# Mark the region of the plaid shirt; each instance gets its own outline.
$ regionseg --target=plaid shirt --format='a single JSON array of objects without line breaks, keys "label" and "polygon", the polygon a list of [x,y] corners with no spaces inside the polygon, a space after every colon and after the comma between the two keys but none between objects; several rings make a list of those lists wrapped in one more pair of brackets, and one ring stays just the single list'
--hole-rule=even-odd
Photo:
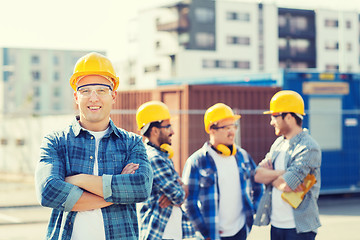
[{"label": "plaid shirt", "polygon": [[[140,239],[145,240],[157,239],[161,240],[164,231],[167,224],[173,208],[171,205],[166,208],[161,208],[159,205],[159,199],[161,195],[165,195],[175,206],[183,203],[185,196],[185,192],[177,179],[180,178],[174,167],[172,160],[169,159],[167,153],[163,152],[156,148],[146,144],[146,149],[153,171],[154,177],[151,195],[149,199],[143,203],[139,204],[140,212]],[[195,237],[195,232],[185,213],[182,211],[182,229],[183,239]]]},{"label": "plaid shirt", "polygon": [[[317,182],[309,191],[305,196],[299,207],[293,210],[297,233],[314,231],[312,232],[317,232],[317,228],[321,226],[319,218],[319,213],[317,203],[318,196],[319,196],[321,180],[320,170],[321,162],[321,151],[319,146],[309,134],[305,128],[304,130],[289,141],[289,148],[285,156],[285,161],[286,173],[283,175],[284,179],[291,189],[296,189],[301,183],[306,176],[310,173],[315,175]],[[272,185],[268,183],[263,197],[261,200],[254,224],[258,226],[268,225],[270,220],[272,205],[271,206]],[[284,139],[282,135],[273,143],[267,156],[270,159],[275,160]]]},{"label": "plaid shirt", "polygon": [[[106,239],[138,239],[138,228],[135,203],[143,201],[149,198],[152,181],[152,169],[147,157],[145,149],[140,136],[117,128],[110,119],[110,131],[99,141],[98,164],[99,176],[102,176],[104,199],[115,204],[102,209]],[[76,119],[71,125],[62,131],[52,133],[44,138],[41,148],[40,158],[35,175],[37,195],[42,206],[53,208],[48,227],[46,239],[57,239],[70,240],[72,233],[73,225],[77,212],[70,211],[83,193],[82,189],[64,181],[65,177],[81,173],[92,174],[95,160],[95,138],[86,130],[82,128]],[[140,167],[135,174],[120,174],[122,170],[128,163],[139,163]]]},{"label": "plaid shirt", "polygon": [[[197,230],[206,238],[210,237],[213,240],[220,239],[218,218],[219,194],[218,177],[215,163],[209,153],[210,145],[206,142],[203,147],[196,152],[188,159],[184,168],[183,177],[184,184],[188,184],[189,190],[189,195],[185,203],[186,212]],[[262,195],[263,188],[262,184],[256,183],[254,180],[255,164],[248,153],[239,147],[237,147],[237,152],[235,156],[239,171],[243,205],[243,209],[246,217],[246,226],[247,232],[250,232],[253,222],[253,216],[257,208],[258,202]]]}]

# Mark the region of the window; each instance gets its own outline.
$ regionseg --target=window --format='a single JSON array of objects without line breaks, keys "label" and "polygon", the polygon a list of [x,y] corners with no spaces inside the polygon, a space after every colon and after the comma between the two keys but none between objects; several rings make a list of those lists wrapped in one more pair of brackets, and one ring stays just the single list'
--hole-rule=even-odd
[{"label": "window", "polygon": [[55,66],[59,65],[59,57],[57,56],[53,56],[53,63]]},{"label": "window", "polygon": [[244,37],[232,36],[228,36],[227,39],[227,43],[229,44],[246,45],[250,45],[250,38],[248,37]]},{"label": "window", "polygon": [[31,63],[34,64],[39,64],[40,63],[40,59],[39,56],[35,55],[34,54],[31,58]]},{"label": "window", "polygon": [[58,102],[54,102],[53,105],[53,109],[56,110],[61,110],[61,104]]},{"label": "window", "polygon": [[189,42],[190,37],[189,33],[185,32],[186,33],[179,33],[178,40],[179,40],[179,44],[182,45],[187,45]]},{"label": "window", "polygon": [[198,32],[195,37],[197,46],[199,47],[206,48],[210,48],[214,46],[215,40],[214,35],[210,33],[202,32]]},{"label": "window", "polygon": [[[323,98],[325,97],[319,98],[313,97],[309,99],[309,108],[310,112],[309,117],[309,129],[313,138],[318,142],[322,150],[338,150],[342,148],[342,116],[341,112],[342,106],[342,101],[341,97]],[[331,129],[331,131],[328,130]]]},{"label": "window", "polygon": [[4,71],[4,82],[7,82],[12,80],[13,78],[13,74],[14,76],[13,72],[8,71]]},{"label": "window", "polygon": [[282,61],[280,61],[279,64],[279,68],[284,69],[288,68],[287,67],[286,62]]},{"label": "window", "polygon": [[286,16],[284,15],[279,15],[278,17],[278,21],[279,27],[285,27],[286,25],[287,19],[286,21]]},{"label": "window", "polygon": [[351,29],[351,22],[352,21],[348,20],[346,22],[346,27],[347,29]]},{"label": "window", "polygon": [[214,22],[214,11],[212,9],[206,8],[196,8],[195,11],[195,16],[197,21],[201,23],[210,23]]},{"label": "window", "polygon": [[156,41],[155,43],[155,47],[156,49],[160,49],[161,46],[160,41]]},{"label": "window", "polygon": [[291,62],[290,67],[292,69],[305,69],[309,68],[308,63],[304,62]]},{"label": "window", "polygon": [[250,14],[248,13],[239,13],[238,16],[238,20],[243,21],[249,22],[250,20]]},{"label": "window", "polygon": [[60,76],[59,72],[54,72],[53,76],[54,80],[54,81],[58,81],[60,77],[58,76]]},{"label": "window", "polygon": [[34,94],[35,98],[36,97],[40,96],[41,92],[41,91],[40,87],[36,86],[33,88]]},{"label": "window", "polygon": [[300,18],[300,16],[295,18],[296,30],[306,30],[308,26],[308,21],[306,17],[301,16]]},{"label": "window", "polygon": [[203,59],[202,62],[202,67],[205,68],[215,68],[216,66],[216,61],[214,60],[207,59]]},{"label": "window", "polygon": [[60,88],[58,87],[57,87],[53,89],[53,94],[55,97],[59,97],[61,94]]},{"label": "window", "polygon": [[294,56],[299,53],[304,53],[308,52],[310,47],[310,43],[309,40],[303,39],[290,39],[289,43],[290,47],[290,52],[291,56]]},{"label": "window", "polygon": [[229,20],[236,20],[237,18],[237,13],[235,12],[227,12],[226,15],[226,19]]},{"label": "window", "polygon": [[40,102],[35,102],[34,105],[34,109],[36,110],[40,110],[41,109],[41,105]]},{"label": "window", "polygon": [[326,19],[325,22],[325,27],[330,27],[337,28],[338,26],[338,20],[330,19]]},{"label": "window", "polygon": [[241,69],[250,69],[250,62],[248,61],[235,61],[235,67]]},{"label": "window", "polygon": [[328,50],[338,50],[339,48],[339,43],[336,41],[327,41],[325,44],[325,49]]},{"label": "window", "polygon": [[154,65],[152,66],[147,66],[144,68],[144,72],[147,73],[152,72],[156,72],[160,71],[160,65]]},{"label": "window", "polygon": [[21,146],[25,145],[25,139],[19,139],[19,138],[15,140],[15,142],[17,146]]},{"label": "window", "polygon": [[250,15],[249,13],[239,12],[227,12],[226,15],[226,19],[229,20],[237,20],[247,22],[251,21],[250,20]]},{"label": "window", "polygon": [[339,69],[339,65],[335,64],[326,64],[325,67],[326,71],[338,71]]},{"label": "window", "polygon": [[351,43],[347,43],[346,46],[347,51],[352,51],[352,44]]},{"label": "window", "polygon": [[228,60],[220,60],[219,63],[219,67],[222,68],[233,68],[233,66],[234,66],[232,61]]},{"label": "window", "polygon": [[287,47],[287,39],[283,38],[279,38],[278,43],[279,49],[281,50],[285,50]]},{"label": "window", "polygon": [[8,140],[4,138],[1,138],[0,140],[0,144],[3,145],[7,145],[8,144]]},{"label": "window", "polygon": [[36,81],[40,80],[41,75],[39,71],[32,71],[32,79]]}]

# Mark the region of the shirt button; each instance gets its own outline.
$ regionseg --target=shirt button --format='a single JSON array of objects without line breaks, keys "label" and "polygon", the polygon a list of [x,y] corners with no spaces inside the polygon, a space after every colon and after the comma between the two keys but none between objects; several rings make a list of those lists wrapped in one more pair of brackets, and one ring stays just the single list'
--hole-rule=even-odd
[{"label": "shirt button", "polygon": [[94,139],[93,135],[92,137],[91,135],[91,139]]},{"label": "shirt button", "polygon": [[265,208],[268,208],[268,205],[265,205]]},{"label": "shirt button", "polygon": [[90,156],[90,159],[93,159],[93,156]]}]

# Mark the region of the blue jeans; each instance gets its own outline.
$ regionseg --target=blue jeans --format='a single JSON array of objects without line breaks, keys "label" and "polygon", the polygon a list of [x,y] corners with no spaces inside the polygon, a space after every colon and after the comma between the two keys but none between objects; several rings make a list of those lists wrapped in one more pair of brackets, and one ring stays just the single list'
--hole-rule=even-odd
[{"label": "blue jeans", "polygon": [[297,233],[295,228],[289,229],[285,229],[277,228],[273,226],[271,226],[271,240],[314,240],[317,233],[313,232]]},{"label": "blue jeans", "polygon": [[247,235],[246,230],[246,225],[244,225],[244,226],[238,233],[233,236],[227,237],[221,237],[221,240],[246,240]]}]

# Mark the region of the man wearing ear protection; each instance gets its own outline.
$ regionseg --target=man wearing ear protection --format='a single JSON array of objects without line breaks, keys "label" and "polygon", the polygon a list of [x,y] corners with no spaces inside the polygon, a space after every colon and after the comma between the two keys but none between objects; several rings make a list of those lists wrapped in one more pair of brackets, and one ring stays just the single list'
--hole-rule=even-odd
[{"label": "man wearing ear protection", "polygon": [[174,165],[171,159],[173,155],[173,151],[171,148],[171,138],[174,133],[170,121],[171,116],[167,106],[163,103],[158,101],[150,101],[141,105],[137,111],[136,116],[137,124],[141,134],[146,137],[146,148],[149,160],[152,166],[154,179],[150,198],[146,201],[138,205],[140,213],[140,239],[145,240],[160,239],[170,239],[177,240],[191,238],[195,237],[195,232],[187,217],[180,207],[187,196],[187,187],[183,184],[179,175],[175,170]]},{"label": "man wearing ear protection", "polygon": [[235,136],[237,128],[236,123],[241,116],[235,115],[230,107],[222,103],[217,103],[205,111],[204,119],[205,131],[209,134],[210,140],[205,143],[203,147],[190,156],[186,163],[183,173],[183,182],[188,185],[189,194],[185,204],[186,212],[194,225],[196,230],[201,233],[202,237],[209,240],[228,239],[242,240],[246,239],[252,227],[253,221],[253,216],[257,208],[258,202],[261,198],[263,186],[253,180],[256,166],[251,157],[246,151],[235,144]]},{"label": "man wearing ear protection", "polygon": [[[267,225],[271,222],[271,239],[275,240],[279,239],[284,240],[311,240],[315,239],[317,230],[321,225],[320,223],[317,202],[320,190],[320,183],[321,151],[319,145],[309,134],[307,130],[302,128],[303,115],[305,115],[304,106],[304,102],[300,94],[296,92],[288,90],[283,90],[276,93],[272,98],[270,102],[270,110],[263,113],[271,115],[270,125],[274,127],[275,133],[278,137],[271,147],[264,160],[260,162],[255,175],[256,181],[266,184],[266,189],[264,195],[261,200],[255,221],[255,225],[262,226]],[[303,181],[309,174],[315,177],[316,182],[304,196],[302,202],[295,208],[283,200],[283,192],[301,191],[303,187]]]}]

